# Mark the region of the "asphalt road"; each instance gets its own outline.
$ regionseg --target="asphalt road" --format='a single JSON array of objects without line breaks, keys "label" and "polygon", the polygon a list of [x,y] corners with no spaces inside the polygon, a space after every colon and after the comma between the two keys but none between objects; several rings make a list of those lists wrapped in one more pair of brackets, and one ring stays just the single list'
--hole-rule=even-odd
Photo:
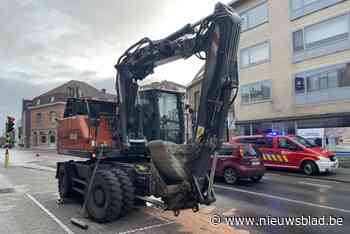
[{"label": "asphalt road", "polygon": [[259,183],[246,182],[233,186],[228,186],[221,182],[216,183],[217,200],[216,205],[219,209],[227,209],[227,207],[232,207],[231,212],[228,212],[228,216],[232,215],[242,217],[295,217],[308,216],[319,217],[324,216],[327,218],[330,216],[337,217],[343,221],[343,225],[331,226],[314,226],[310,225],[304,226],[271,226],[239,226],[244,229],[248,230],[252,233],[350,233],[350,188],[349,184],[321,180],[271,174],[267,174],[263,180]]},{"label": "asphalt road", "polygon": [[[162,212],[152,210],[156,209],[137,209],[130,215],[116,222],[103,225],[84,219],[89,225],[89,229],[85,231],[74,226],[68,221],[72,217],[79,217],[80,205],[74,203],[62,205],[57,205],[57,182],[54,177],[54,172],[25,168],[21,166],[14,166],[4,169],[0,162],[0,233],[51,233],[55,234],[66,233],[180,233],[214,233],[216,226],[210,225],[208,217],[218,213],[221,217],[231,216],[240,217],[297,217],[310,215],[314,217],[329,216],[343,219],[343,225],[339,226],[276,226],[236,225],[233,233],[237,233],[237,229],[247,233],[349,233],[350,227],[350,184],[289,176],[267,174],[260,183],[244,182],[234,186],[228,186],[218,180],[215,185],[217,200],[214,207],[206,211],[207,216],[203,216],[200,229],[194,222],[201,217],[188,212],[175,219],[172,215],[164,216]],[[12,184],[14,191],[1,191],[1,184]],[[216,233],[232,233],[230,232],[216,231]]]}]

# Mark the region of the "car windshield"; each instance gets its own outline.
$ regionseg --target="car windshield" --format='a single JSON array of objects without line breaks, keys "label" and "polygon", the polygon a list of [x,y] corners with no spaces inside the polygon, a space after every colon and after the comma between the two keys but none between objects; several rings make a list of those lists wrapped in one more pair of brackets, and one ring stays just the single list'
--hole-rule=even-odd
[{"label": "car windshield", "polygon": [[308,148],[316,147],[317,146],[308,140],[300,136],[295,136],[291,138],[300,144]]}]

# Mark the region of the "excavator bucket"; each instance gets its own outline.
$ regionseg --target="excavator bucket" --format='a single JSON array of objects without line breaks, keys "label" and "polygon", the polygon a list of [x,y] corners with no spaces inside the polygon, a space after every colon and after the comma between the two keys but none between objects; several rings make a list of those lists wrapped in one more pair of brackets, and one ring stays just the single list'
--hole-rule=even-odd
[{"label": "excavator bucket", "polygon": [[177,144],[160,140],[150,141],[148,145],[151,152],[151,157],[154,167],[152,173],[156,179],[154,180],[156,184],[154,193],[161,197],[165,204],[165,209],[176,211],[175,213],[182,209],[192,208],[193,209],[197,207],[198,201],[190,194],[193,194],[193,188],[190,174],[186,166],[188,157],[191,151],[191,146],[184,144]]},{"label": "excavator bucket", "polygon": [[182,183],[184,181],[189,179],[185,171],[185,157],[186,145],[181,145],[170,142],[162,141],[160,140],[150,141],[149,146],[151,153],[151,157],[154,164],[159,173],[166,184],[169,185]]}]

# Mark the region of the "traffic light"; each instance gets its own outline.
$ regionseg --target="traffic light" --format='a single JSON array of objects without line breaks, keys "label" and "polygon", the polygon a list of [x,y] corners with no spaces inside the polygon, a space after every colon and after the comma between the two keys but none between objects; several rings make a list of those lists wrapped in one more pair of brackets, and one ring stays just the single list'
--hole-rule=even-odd
[{"label": "traffic light", "polygon": [[15,123],[15,118],[9,116],[7,117],[6,128],[6,133],[8,133],[13,132]]},{"label": "traffic light", "polygon": [[9,146],[11,143],[11,137],[10,133],[6,133],[6,144]]}]

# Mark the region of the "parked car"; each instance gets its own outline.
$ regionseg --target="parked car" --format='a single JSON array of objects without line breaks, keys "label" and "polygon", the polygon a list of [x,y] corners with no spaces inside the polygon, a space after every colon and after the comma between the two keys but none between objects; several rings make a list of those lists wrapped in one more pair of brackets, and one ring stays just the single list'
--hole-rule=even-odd
[{"label": "parked car", "polygon": [[315,175],[319,173],[329,172],[338,168],[339,164],[335,154],[314,144],[302,137],[295,135],[287,135],[285,136],[273,134],[269,134],[265,135],[243,136],[233,138],[232,142],[239,143],[250,143],[256,145],[263,154],[264,165],[269,168],[284,168],[296,170],[302,170],[307,175]]},{"label": "parked car", "polygon": [[[239,144],[235,143],[229,144],[225,143],[220,149],[217,154],[217,163],[216,168],[215,175],[219,177],[223,177],[227,184],[235,184],[239,180],[244,178],[248,178],[255,182],[259,181],[263,178],[265,171],[264,163],[261,156],[261,152],[255,147],[250,144]],[[213,155],[211,158],[211,164],[213,161]]]}]

